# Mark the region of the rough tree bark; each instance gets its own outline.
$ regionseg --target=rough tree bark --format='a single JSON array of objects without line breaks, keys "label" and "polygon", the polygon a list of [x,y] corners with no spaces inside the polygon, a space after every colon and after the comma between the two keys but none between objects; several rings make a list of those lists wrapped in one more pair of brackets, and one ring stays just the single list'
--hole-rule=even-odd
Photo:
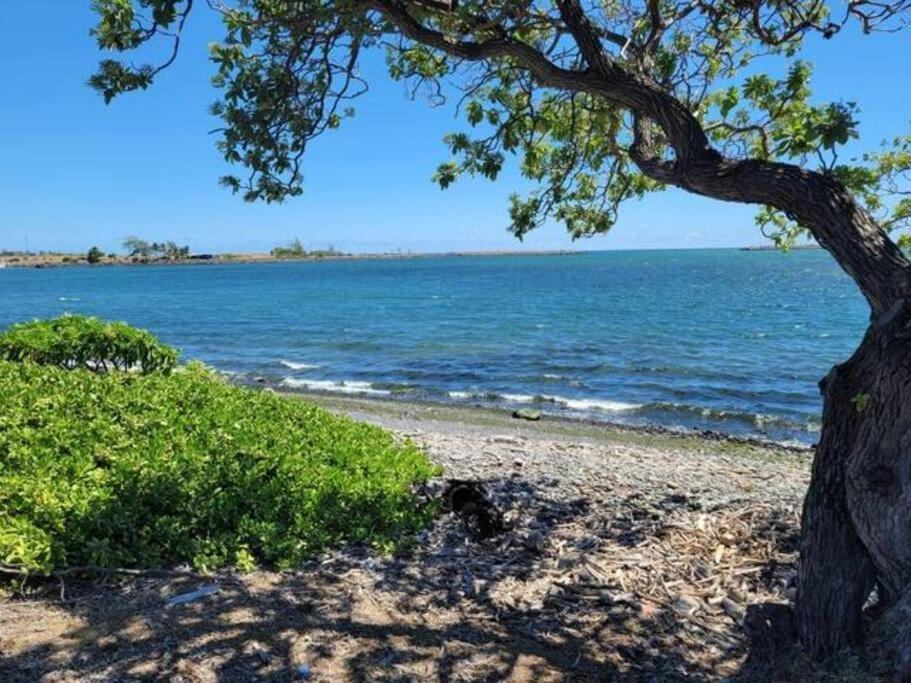
[{"label": "rough tree bark", "polygon": [[[634,72],[619,64],[603,49],[600,32],[591,24],[578,0],[557,0],[562,20],[589,67],[581,71],[554,65],[542,52],[500,30],[481,42],[456,40],[420,22],[401,0],[361,0],[363,8],[381,12],[403,35],[464,60],[510,59],[528,70],[542,86],[591,94],[627,108],[634,116],[635,138],[628,154],[644,174],[656,180],[717,200],[773,206],[801,223],[855,281],[871,306],[871,325],[853,358],[838,366],[821,382],[824,399],[822,432],[813,465],[812,479],[804,506],[797,611],[799,637],[814,655],[827,656],[860,638],[862,607],[876,584],[889,610],[885,619],[903,680],[911,681],[911,352],[911,266],[900,250],[842,185],[829,176],[793,165],[757,159],[727,159],[711,146],[702,126],[686,105],[646,76],[647,67]],[[668,159],[657,132],[673,154]]]},{"label": "rough tree bark", "polygon": [[911,680],[911,352],[911,302],[898,298],[892,307],[873,321],[857,351],[848,361],[834,368],[821,384],[825,402],[822,434],[814,463],[812,482],[805,502],[797,611],[802,641],[817,654],[828,654],[859,639],[861,608],[875,585],[886,610],[886,633],[902,680]]}]

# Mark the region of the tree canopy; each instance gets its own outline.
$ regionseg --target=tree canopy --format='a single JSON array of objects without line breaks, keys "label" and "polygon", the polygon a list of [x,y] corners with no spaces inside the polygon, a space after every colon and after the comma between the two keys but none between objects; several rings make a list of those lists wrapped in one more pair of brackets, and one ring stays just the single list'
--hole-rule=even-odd
[{"label": "tree canopy", "polygon": [[[667,174],[670,162],[682,163],[697,150],[711,150],[732,159],[778,160],[816,168],[846,184],[886,230],[908,227],[911,216],[908,176],[911,165],[911,136],[899,138],[856,159],[840,160],[838,150],[857,135],[858,104],[851,102],[814,103],[810,94],[811,66],[798,58],[803,40],[812,33],[833,39],[852,21],[866,32],[900,29],[910,1],[851,0],[837,4],[823,0],[615,0],[587,3],[582,0],[466,0],[449,9],[446,3],[387,0],[209,0],[209,6],[222,14],[226,34],[210,48],[217,72],[213,80],[221,94],[212,111],[224,121],[219,146],[227,161],[247,168],[245,173],[225,176],[221,182],[249,200],[279,201],[302,191],[301,161],[310,140],[354,115],[354,101],[368,90],[358,66],[367,50],[384,50],[390,77],[409,82],[412,92],[440,102],[455,87],[467,128],[446,137],[453,159],[440,165],[434,178],[444,188],[466,173],[495,179],[509,156],[517,157],[522,173],[537,187],[530,195],[511,197],[511,229],[519,238],[551,216],[564,223],[574,238],[605,231],[615,223],[621,203],[681,182]],[[113,59],[104,60],[90,82],[109,100],[123,92],[146,88],[178,55],[182,28],[194,7],[194,0],[95,0],[99,21],[93,32],[101,49],[130,52],[157,38],[172,42],[169,56],[161,63],[135,66]],[[775,206],[760,210],[757,220],[780,245],[792,242],[801,232],[793,216]],[[787,73],[779,79],[761,71],[771,55],[788,61]]]},{"label": "tree canopy", "polygon": [[183,260],[189,258],[190,254],[189,246],[180,246],[173,241],[169,241],[161,243],[155,242],[149,242],[134,236],[129,236],[124,240],[123,245],[129,256],[145,259],[157,258],[169,260]]}]

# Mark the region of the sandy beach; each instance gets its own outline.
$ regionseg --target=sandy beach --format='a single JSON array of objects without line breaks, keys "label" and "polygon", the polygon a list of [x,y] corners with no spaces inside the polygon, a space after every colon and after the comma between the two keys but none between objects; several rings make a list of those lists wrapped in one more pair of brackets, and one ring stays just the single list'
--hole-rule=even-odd
[{"label": "sandy beach", "polygon": [[[448,478],[480,481],[505,522],[506,531],[487,540],[474,540],[460,515],[442,514],[408,551],[392,558],[357,547],[332,552],[295,571],[201,576],[179,570],[171,575],[109,576],[103,585],[63,577],[24,597],[8,598],[0,607],[0,678],[5,681],[171,680],[176,681],[374,681],[837,680],[830,671],[815,670],[798,655],[774,650],[785,624],[758,624],[748,616],[750,605],[793,600],[800,503],[809,477],[810,453],[733,441],[639,431],[554,420],[527,423],[501,411],[316,396],[327,408],[381,425],[422,445]],[[856,657],[838,665],[845,680],[876,680],[874,666]],[[169,608],[166,600],[202,588],[210,594]],[[443,480],[427,493],[438,496]]]}]

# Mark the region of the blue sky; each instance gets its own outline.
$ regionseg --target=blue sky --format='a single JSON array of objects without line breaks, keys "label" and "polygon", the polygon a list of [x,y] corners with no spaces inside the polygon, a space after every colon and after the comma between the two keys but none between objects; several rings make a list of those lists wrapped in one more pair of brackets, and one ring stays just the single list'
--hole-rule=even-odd
[{"label": "blue sky", "polygon": [[[521,247],[505,230],[508,195],[521,184],[515,172],[506,172],[497,183],[468,179],[443,193],[429,179],[438,163],[448,158],[441,136],[459,127],[451,107],[431,109],[422,101],[408,101],[402,85],[383,79],[377,62],[365,65],[373,89],[358,105],[358,116],[311,147],[306,163],[305,194],[282,205],[249,205],[216,185],[226,168],[208,132],[215,126],[206,109],[214,98],[206,45],[219,36],[216,18],[202,6],[190,23],[180,60],[150,91],[122,98],[108,107],[85,84],[99,57],[88,31],[93,21],[88,0],[39,0],[6,3],[0,34],[0,80],[4,100],[0,110],[0,248],[82,250],[93,244],[113,251],[127,234],[191,244],[196,251],[264,251],[297,236],[310,248],[333,246],[349,251],[564,248],[607,249],[741,246],[760,242],[751,209],[669,192],[626,206],[612,233],[573,244],[558,225],[548,226],[529,236]],[[855,33],[830,41],[813,41],[806,56],[817,66],[813,92],[819,100],[855,100],[862,106],[862,134],[865,145],[911,130],[911,42],[907,33],[864,38]]]}]

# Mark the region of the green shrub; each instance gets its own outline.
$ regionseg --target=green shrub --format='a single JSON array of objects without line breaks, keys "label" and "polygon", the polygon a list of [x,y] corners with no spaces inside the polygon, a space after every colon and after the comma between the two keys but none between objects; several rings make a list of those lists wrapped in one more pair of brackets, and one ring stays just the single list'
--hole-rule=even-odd
[{"label": "green shrub", "polygon": [[0,360],[0,561],[38,572],[69,566],[159,567],[187,561],[203,569],[232,564],[247,568],[253,562],[282,567],[292,566],[327,546],[343,542],[360,542],[387,549],[428,523],[432,510],[415,496],[413,488],[433,475],[435,468],[412,443],[398,443],[385,430],[335,415],[307,402],[232,386],[201,365],[192,364],[172,374],[95,373]]},{"label": "green shrub", "polygon": [[179,355],[177,351],[159,341],[153,334],[119,322],[109,323],[97,319],[80,316],[65,316],[51,320],[35,321],[12,326],[7,332],[0,334],[0,360],[27,361],[69,369],[80,368],[99,371],[137,369],[144,373],[170,371],[176,366]]},{"label": "green shrub", "polygon": [[275,248],[271,251],[272,257],[278,259],[286,259],[303,258],[308,255],[301,242],[297,237],[289,245]]},{"label": "green shrub", "polygon": [[86,259],[89,264],[95,264],[100,263],[104,255],[102,251],[96,246],[94,246],[89,249],[86,256]]}]

